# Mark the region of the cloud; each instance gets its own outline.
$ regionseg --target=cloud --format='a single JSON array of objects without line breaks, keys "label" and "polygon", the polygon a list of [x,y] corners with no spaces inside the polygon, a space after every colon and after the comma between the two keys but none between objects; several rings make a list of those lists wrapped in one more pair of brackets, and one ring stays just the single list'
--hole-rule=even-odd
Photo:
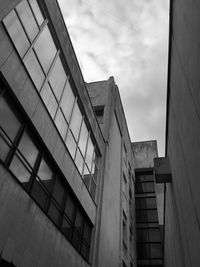
[{"label": "cloud", "polygon": [[148,139],[158,139],[160,154],[164,153],[165,110],[166,94],[167,60],[168,32],[168,7],[169,3],[165,0],[103,0],[99,1],[95,0],[58,0],[75,49],[86,82],[108,79],[109,76],[114,76],[116,82],[119,88],[132,141],[136,141]]}]

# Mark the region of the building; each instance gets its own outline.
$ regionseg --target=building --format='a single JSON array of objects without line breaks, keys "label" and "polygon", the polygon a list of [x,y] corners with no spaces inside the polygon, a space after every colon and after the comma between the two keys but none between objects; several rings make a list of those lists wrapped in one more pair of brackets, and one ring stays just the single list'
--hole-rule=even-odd
[{"label": "building", "polygon": [[200,6],[198,1],[186,1],[178,0],[176,1],[170,1],[170,22],[169,45],[168,85],[167,100],[166,148],[166,156],[169,160],[171,171],[171,182],[166,183],[165,190],[165,225],[164,246],[165,250],[164,257],[164,266],[169,267],[189,266],[194,267],[200,266],[200,200],[199,196],[200,190],[200,181],[199,177],[200,167],[200,126],[199,117],[200,113],[199,96],[199,85],[200,49],[199,44],[200,38],[199,34],[200,16]]},{"label": "building", "polygon": [[56,0],[45,0],[41,1],[33,0],[1,0],[0,9],[0,146],[0,263],[18,267],[26,266],[67,266],[71,267],[102,266],[136,266],[135,228],[134,165],[131,143],[118,89],[112,77],[105,81],[89,84],[85,83],[59,7]]}]

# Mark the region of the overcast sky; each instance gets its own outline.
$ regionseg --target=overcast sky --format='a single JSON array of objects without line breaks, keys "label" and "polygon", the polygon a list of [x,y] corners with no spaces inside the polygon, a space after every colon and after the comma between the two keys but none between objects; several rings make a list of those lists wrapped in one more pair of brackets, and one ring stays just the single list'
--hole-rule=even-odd
[{"label": "overcast sky", "polygon": [[125,113],[130,135],[132,141],[139,141],[156,139],[158,142],[159,156],[164,156],[165,138],[165,126],[166,120],[165,116],[166,102],[167,68],[168,40],[168,10],[169,0],[58,0],[80,65],[85,81],[88,82],[108,79],[110,76],[114,76],[115,81],[119,88]]}]

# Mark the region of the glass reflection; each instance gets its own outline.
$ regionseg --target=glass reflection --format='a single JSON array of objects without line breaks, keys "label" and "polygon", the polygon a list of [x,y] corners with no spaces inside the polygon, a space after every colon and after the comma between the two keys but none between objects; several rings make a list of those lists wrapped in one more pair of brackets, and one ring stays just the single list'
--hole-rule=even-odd
[{"label": "glass reflection", "polygon": [[58,104],[49,85],[48,83],[42,88],[41,95],[41,96],[50,114],[52,118],[54,118],[58,105]]},{"label": "glass reflection", "polygon": [[1,97],[0,100],[0,125],[12,141],[13,141],[17,134],[21,126],[21,125],[19,121],[10,108],[4,99],[4,98]]},{"label": "glass reflection", "polygon": [[50,189],[52,182],[52,177],[53,173],[49,166],[44,159],[42,159],[38,172],[38,176],[43,183],[46,187],[46,188]]},{"label": "glass reflection", "polygon": [[68,126],[63,115],[61,110],[59,109],[56,115],[55,122],[56,125],[63,139],[65,139],[65,138],[67,131]]},{"label": "glass reflection", "polygon": [[10,166],[10,170],[14,173],[17,178],[21,183],[25,184],[29,182],[31,174],[30,173],[28,170],[19,158],[15,155],[12,161]]},{"label": "glass reflection", "polygon": [[89,136],[88,142],[86,156],[86,162],[88,166],[89,170],[91,170],[92,161],[93,157],[94,148],[90,137]]},{"label": "glass reflection", "polygon": [[31,49],[28,54],[23,60],[26,67],[35,85],[38,90],[40,89],[43,83],[45,78],[44,74],[36,57],[33,51]]},{"label": "glass reflection", "polygon": [[73,110],[71,122],[71,126],[70,127],[76,140],[78,140],[79,133],[81,125],[82,118],[82,114],[81,113],[78,105],[77,102],[76,102]]},{"label": "glass reflection", "polygon": [[28,49],[30,45],[30,44],[27,37],[17,16],[14,10],[12,10],[4,19],[3,21],[10,36],[15,45],[16,48],[19,53],[20,56],[23,57]]},{"label": "glass reflection", "polygon": [[21,140],[18,149],[19,147],[19,149],[26,159],[31,166],[32,167],[34,167],[35,162],[39,152],[38,151],[38,150],[26,132],[25,131]]},{"label": "glass reflection", "polygon": [[85,156],[85,151],[87,143],[88,135],[89,133],[86,126],[84,120],[82,123],[80,135],[79,140],[79,144],[78,144],[83,156]]},{"label": "glass reflection", "polygon": [[69,218],[72,222],[74,217],[75,211],[75,205],[72,198],[68,195],[65,208],[65,212],[68,218]]},{"label": "glass reflection", "polygon": [[43,68],[45,72],[46,73],[47,73],[52,63],[57,51],[53,40],[49,30],[47,25],[42,31],[39,36],[35,44],[34,49]]},{"label": "glass reflection", "polygon": [[58,57],[56,61],[55,66],[54,66],[51,74],[49,80],[51,86],[54,92],[56,97],[58,100],[59,102],[65,83],[67,78],[62,64],[60,58]]},{"label": "glass reflection", "polygon": [[22,0],[16,7],[17,12],[22,22],[28,36],[31,42],[33,41],[39,31],[37,24],[34,18],[30,8],[26,0]]},{"label": "glass reflection", "polygon": [[65,191],[63,186],[59,180],[60,179],[56,179],[54,186],[53,195],[53,196],[60,206],[61,204],[62,206],[62,202],[64,197]]},{"label": "glass reflection", "polygon": [[83,166],[84,161],[82,156],[78,148],[77,150],[75,160],[76,165],[80,173],[81,174],[82,174]]},{"label": "glass reflection", "polygon": [[61,101],[61,108],[65,116],[65,117],[67,120],[69,122],[72,110],[74,104],[75,98],[70,85],[69,82],[70,81],[67,81]]},{"label": "glass reflection", "polygon": [[5,161],[7,155],[10,149],[10,148],[7,143],[4,139],[0,131],[0,159],[3,161]]},{"label": "glass reflection", "polygon": [[29,0],[29,2],[33,11],[37,21],[39,25],[40,26],[41,26],[44,20],[43,16],[38,5],[36,0]]},{"label": "glass reflection", "polygon": [[70,130],[67,135],[66,144],[67,147],[72,157],[73,158],[74,158],[76,150],[76,143],[72,134]]}]

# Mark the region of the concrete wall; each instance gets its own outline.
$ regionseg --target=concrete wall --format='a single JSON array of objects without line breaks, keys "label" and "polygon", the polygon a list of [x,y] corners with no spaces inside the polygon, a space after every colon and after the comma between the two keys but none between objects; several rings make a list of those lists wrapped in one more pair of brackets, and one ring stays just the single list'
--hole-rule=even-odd
[{"label": "concrete wall", "polygon": [[132,142],[132,147],[134,156],[135,168],[152,168],[154,165],[154,161],[152,160],[156,157],[158,157],[157,146],[157,142],[154,140],[150,141]]},{"label": "concrete wall", "polygon": [[0,248],[1,256],[9,262],[12,261],[15,266],[24,267],[42,267],[46,266],[51,267],[66,267],[64,266],[77,267],[79,266],[84,267],[90,266],[85,261],[47,217],[10,174],[1,164],[0,166]]},{"label": "concrete wall", "polygon": [[172,171],[172,184],[166,186],[165,237],[165,267],[169,267],[189,266],[193,267],[200,266],[200,197],[200,181],[199,177],[200,169],[200,104],[200,77],[199,73],[200,65],[200,37],[199,33],[200,19],[200,5],[198,1],[176,0],[171,2],[171,23],[169,64],[167,126],[167,130],[166,153],[169,157]]},{"label": "concrete wall", "polygon": [[105,174],[102,207],[101,230],[99,244],[100,242],[99,253],[99,260],[98,265],[99,267],[103,266],[107,267],[112,266],[119,266],[120,246],[121,230],[120,232],[121,211],[120,213],[121,195],[120,197],[121,192],[120,187],[121,189],[121,137],[116,119],[113,113],[110,128],[110,140],[106,158],[107,158],[105,169],[106,168]]}]

